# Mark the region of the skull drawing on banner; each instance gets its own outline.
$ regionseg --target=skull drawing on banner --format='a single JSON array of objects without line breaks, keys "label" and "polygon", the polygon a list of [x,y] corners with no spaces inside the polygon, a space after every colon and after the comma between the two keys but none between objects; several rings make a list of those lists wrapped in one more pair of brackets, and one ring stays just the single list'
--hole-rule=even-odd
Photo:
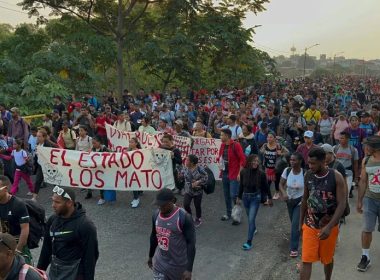
[{"label": "skull drawing on banner", "polygon": [[51,184],[60,185],[62,181],[63,177],[61,173],[52,165],[48,163],[47,163],[41,167],[44,175],[44,181]]},{"label": "skull drawing on banner", "polygon": [[169,169],[170,155],[169,153],[165,153],[161,151],[158,149],[151,149],[152,156],[151,157],[150,162],[153,169],[159,169],[162,176],[162,178],[166,178],[168,176],[172,175],[172,174]]}]

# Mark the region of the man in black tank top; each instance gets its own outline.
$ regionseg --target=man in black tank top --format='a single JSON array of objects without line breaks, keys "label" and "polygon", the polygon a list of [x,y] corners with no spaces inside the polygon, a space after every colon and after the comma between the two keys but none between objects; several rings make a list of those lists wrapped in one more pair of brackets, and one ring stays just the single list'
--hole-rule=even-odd
[{"label": "man in black tank top", "polygon": [[308,161],[310,169],[305,175],[305,188],[301,206],[300,219],[303,246],[302,247],[302,268],[300,278],[302,280],[309,280],[311,277],[312,263],[319,261],[324,265],[325,277],[326,280],[331,279],[333,268],[333,260],[338,232],[338,227],[339,221],[343,214],[346,204],[347,189],[342,175],[338,172],[329,168],[326,164],[326,153],[321,147],[311,149],[308,156]]}]

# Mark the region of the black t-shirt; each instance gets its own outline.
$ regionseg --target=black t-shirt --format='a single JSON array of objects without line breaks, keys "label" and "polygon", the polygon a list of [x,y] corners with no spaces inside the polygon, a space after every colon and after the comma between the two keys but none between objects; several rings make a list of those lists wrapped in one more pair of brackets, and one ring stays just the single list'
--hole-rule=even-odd
[{"label": "black t-shirt", "polygon": [[65,111],[65,107],[64,104],[60,103],[61,104],[57,104],[53,105],[53,110],[58,110],[60,116],[62,116],[62,112]]},{"label": "black t-shirt", "polygon": [[269,128],[274,132],[277,132],[277,129],[280,124],[278,117],[274,116],[272,118],[266,117],[263,121],[267,123]]},{"label": "black t-shirt", "polygon": [[14,236],[19,236],[21,232],[20,224],[29,223],[29,215],[25,203],[20,199],[14,196],[12,196],[10,200],[5,204],[0,204],[0,232],[4,233],[8,233]]},{"label": "black t-shirt", "polygon": [[223,152],[224,169],[224,172],[228,172],[228,153],[229,145],[225,145]]},{"label": "black t-shirt", "polygon": [[55,138],[57,138],[59,134],[59,133],[62,129],[63,120],[60,118],[57,119],[52,121],[52,126],[54,130],[54,134]]}]

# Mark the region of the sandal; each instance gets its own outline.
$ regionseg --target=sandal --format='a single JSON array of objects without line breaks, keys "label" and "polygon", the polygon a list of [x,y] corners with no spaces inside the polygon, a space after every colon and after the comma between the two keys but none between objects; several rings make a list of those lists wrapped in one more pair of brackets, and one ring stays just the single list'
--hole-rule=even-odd
[{"label": "sandal", "polygon": [[242,247],[243,250],[247,251],[251,249],[252,247],[253,246],[247,243],[244,243]]}]

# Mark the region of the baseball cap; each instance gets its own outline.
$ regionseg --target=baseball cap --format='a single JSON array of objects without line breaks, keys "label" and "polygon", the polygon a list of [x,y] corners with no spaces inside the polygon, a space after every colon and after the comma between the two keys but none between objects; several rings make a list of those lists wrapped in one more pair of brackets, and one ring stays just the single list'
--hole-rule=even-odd
[{"label": "baseball cap", "polygon": [[313,132],[309,130],[310,131],[305,131],[304,133],[304,137],[313,138],[314,134]]},{"label": "baseball cap", "polygon": [[175,199],[175,197],[173,191],[169,189],[166,188],[159,190],[156,196],[156,198],[153,204],[158,206],[162,206],[169,202],[174,201]]},{"label": "baseball cap", "polygon": [[15,107],[13,107],[9,110],[12,112],[20,113],[19,112],[19,108]]},{"label": "baseball cap", "polygon": [[320,147],[327,153],[331,153],[335,156],[334,150],[332,146],[329,144],[324,144]]},{"label": "baseball cap", "polygon": [[183,121],[178,119],[178,121],[177,119],[174,123],[178,125],[183,126]]},{"label": "baseball cap", "polygon": [[374,136],[370,136],[365,139],[363,143],[371,147],[372,148],[377,150],[380,149],[380,136],[378,135],[372,135]]},{"label": "baseball cap", "polygon": [[360,115],[361,119],[362,118],[370,117],[370,114],[367,112],[362,112]]}]

